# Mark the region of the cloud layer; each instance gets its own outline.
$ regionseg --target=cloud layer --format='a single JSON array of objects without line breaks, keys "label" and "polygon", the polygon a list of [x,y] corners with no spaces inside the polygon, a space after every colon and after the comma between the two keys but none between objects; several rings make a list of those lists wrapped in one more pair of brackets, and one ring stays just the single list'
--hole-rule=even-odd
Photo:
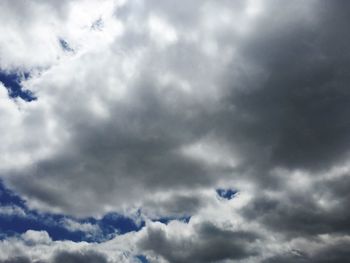
[{"label": "cloud layer", "polygon": [[[28,101],[20,97],[11,97],[4,83],[0,83],[0,130],[2,137],[0,148],[0,175],[5,184],[22,197],[30,209],[70,216],[103,218],[107,213],[116,212],[147,222],[142,230],[115,237],[109,241],[92,243],[53,240],[46,232],[30,231],[16,237],[5,237],[0,246],[0,262],[139,262],[144,254],[149,262],[344,262],[348,256],[349,242],[349,166],[350,125],[347,118],[350,111],[348,32],[349,18],[346,11],[349,7],[345,1],[299,0],[283,4],[275,0],[243,1],[194,1],[188,2],[131,0],[127,1],[25,1],[1,1],[0,22],[5,26],[0,29],[0,76],[29,76],[17,79],[23,90],[30,90],[38,100]],[[90,225],[67,221],[65,226],[94,231]],[[173,219],[167,224],[152,221],[161,218],[178,218],[191,217],[188,223]],[[22,213],[3,205],[1,213]],[[217,195],[221,191],[234,194],[227,200]]]}]

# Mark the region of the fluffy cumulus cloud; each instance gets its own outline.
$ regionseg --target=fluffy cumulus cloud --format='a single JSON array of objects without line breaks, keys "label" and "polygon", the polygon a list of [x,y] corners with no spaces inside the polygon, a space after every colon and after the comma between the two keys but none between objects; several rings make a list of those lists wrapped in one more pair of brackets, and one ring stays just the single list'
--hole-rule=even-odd
[{"label": "fluffy cumulus cloud", "polygon": [[[350,6],[346,1],[300,0],[284,2],[273,0],[225,1],[84,0],[46,1],[3,0],[0,4],[0,58],[0,175],[4,185],[24,200],[19,206],[1,200],[0,217],[26,218],[43,213],[60,215],[55,223],[70,232],[82,232],[94,242],[55,239],[44,229],[33,228],[10,236],[1,223],[0,262],[98,262],[158,262],[163,263],[208,262],[345,262],[350,255],[349,171],[350,135],[349,47],[350,34],[346,27],[350,21],[347,11]],[[103,224],[112,212],[135,220],[134,231],[124,234],[117,230],[104,237]]]}]

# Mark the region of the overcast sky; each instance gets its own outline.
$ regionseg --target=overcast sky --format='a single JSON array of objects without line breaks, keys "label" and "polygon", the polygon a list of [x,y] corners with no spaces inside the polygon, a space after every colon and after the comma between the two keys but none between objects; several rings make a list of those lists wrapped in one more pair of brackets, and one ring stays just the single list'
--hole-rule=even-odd
[{"label": "overcast sky", "polygon": [[0,263],[331,263],[344,263],[350,259],[350,106],[350,1],[342,0],[212,0],[175,1],[171,0],[0,0]]}]

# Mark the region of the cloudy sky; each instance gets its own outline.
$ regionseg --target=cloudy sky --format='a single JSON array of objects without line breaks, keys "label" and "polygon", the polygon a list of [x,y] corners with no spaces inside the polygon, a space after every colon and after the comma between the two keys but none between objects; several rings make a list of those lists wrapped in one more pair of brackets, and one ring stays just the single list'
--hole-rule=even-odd
[{"label": "cloudy sky", "polygon": [[343,263],[350,259],[350,60],[349,1],[341,0],[214,0],[177,1],[173,0],[0,0],[0,263],[298,263]]}]

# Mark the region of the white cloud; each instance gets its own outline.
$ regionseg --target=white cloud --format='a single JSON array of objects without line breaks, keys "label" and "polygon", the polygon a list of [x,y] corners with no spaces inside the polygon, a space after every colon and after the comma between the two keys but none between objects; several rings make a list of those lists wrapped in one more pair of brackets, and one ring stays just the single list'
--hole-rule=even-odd
[{"label": "white cloud", "polygon": [[80,231],[85,233],[86,237],[91,238],[97,239],[102,237],[102,232],[99,226],[95,224],[87,223],[81,223],[68,218],[64,218],[61,223],[63,227],[72,232]]},{"label": "white cloud", "polygon": [[42,244],[47,245],[51,243],[52,241],[47,232],[43,231],[39,231],[29,230],[22,235],[24,242],[30,245],[35,245]]},{"label": "white cloud", "polygon": [[0,215],[3,216],[9,216],[9,217],[13,216],[17,216],[22,217],[26,216],[26,212],[20,207],[13,205],[9,205],[7,206],[0,206]]}]

